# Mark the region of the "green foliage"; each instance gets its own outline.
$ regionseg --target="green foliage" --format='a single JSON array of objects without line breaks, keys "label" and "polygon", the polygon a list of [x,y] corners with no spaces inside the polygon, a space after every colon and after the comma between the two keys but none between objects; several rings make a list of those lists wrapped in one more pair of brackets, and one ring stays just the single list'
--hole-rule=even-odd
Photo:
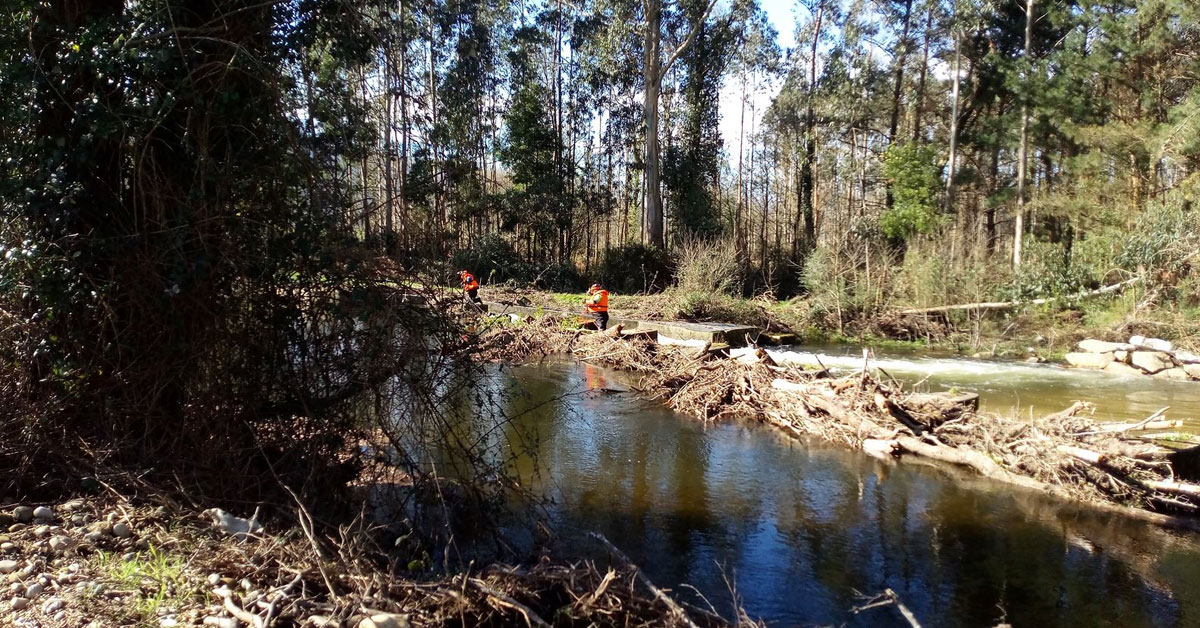
[{"label": "green foliage", "polygon": [[630,294],[642,292],[656,292],[665,288],[669,283],[672,276],[670,260],[667,253],[654,247],[634,243],[610,249],[605,252],[595,272],[597,278],[611,291]]},{"label": "green foliage", "polygon": [[521,257],[511,244],[499,235],[491,234],[478,239],[453,254],[451,262],[452,267],[445,280],[452,285],[458,285],[457,272],[464,269],[472,273],[481,284],[498,283],[510,280],[528,281],[532,268]]},{"label": "green foliage", "polygon": [[936,201],[940,185],[939,168],[936,162],[936,152],[932,147],[915,143],[903,143],[890,146],[884,155],[884,174],[888,181],[894,198],[894,205],[880,217],[880,227],[885,235],[893,240],[904,241],[916,235],[929,233],[943,224]]},{"label": "green foliage", "polygon": [[1200,246],[1200,213],[1193,208],[1193,204],[1180,193],[1171,193],[1162,200],[1151,205],[1143,214],[1139,221],[1138,227],[1125,233],[1121,239],[1122,245],[1115,259],[1117,265],[1131,271],[1143,270],[1153,272],[1163,271],[1180,272],[1186,262],[1193,259]]},{"label": "green foliage", "polygon": [[1068,296],[1078,293],[1095,284],[1095,279],[1085,267],[1072,263],[1063,244],[1038,241],[1033,238],[1026,238],[1022,266],[1015,274],[1005,296],[1009,298],[1019,300],[1058,296]]}]

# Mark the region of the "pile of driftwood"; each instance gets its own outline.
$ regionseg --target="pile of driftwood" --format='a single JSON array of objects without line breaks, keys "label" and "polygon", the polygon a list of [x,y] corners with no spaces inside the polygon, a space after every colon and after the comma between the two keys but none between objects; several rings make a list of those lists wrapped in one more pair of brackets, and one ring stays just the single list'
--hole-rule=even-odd
[{"label": "pile of driftwood", "polygon": [[821,437],[880,457],[919,456],[969,468],[987,477],[1111,509],[1160,524],[1200,529],[1200,485],[1178,477],[1179,453],[1138,437],[1147,430],[1181,427],[1181,423],[1163,420],[1161,412],[1136,423],[1116,424],[1094,422],[1090,403],[1078,402],[1060,412],[1034,420],[980,413],[976,396],[916,393],[875,373],[865,361],[861,372],[842,377],[775,363],[764,351],[738,359],[705,349],[658,344],[650,337],[562,330],[552,321],[540,321],[506,330],[488,345],[492,357],[502,356],[506,345],[518,360],[534,354],[570,353],[582,360],[637,374],[641,392],[662,400],[675,409],[707,421],[737,416],[767,422],[791,434]]}]

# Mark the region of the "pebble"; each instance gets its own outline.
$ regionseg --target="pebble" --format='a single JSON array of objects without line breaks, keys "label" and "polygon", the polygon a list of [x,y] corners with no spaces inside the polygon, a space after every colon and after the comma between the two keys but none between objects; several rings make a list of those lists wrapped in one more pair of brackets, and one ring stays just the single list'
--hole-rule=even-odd
[{"label": "pebble", "polygon": [[41,525],[34,529],[34,536],[37,538],[44,538],[50,535],[51,530],[49,526],[45,525]]},{"label": "pebble", "polygon": [[68,571],[72,573],[76,573],[80,571],[81,567],[79,563],[70,563],[67,567]]},{"label": "pebble", "polygon": [[15,571],[19,566],[19,562],[12,560],[0,560],[0,574],[9,574]]},{"label": "pebble", "polygon": [[208,582],[211,586],[216,586],[220,583],[221,579],[220,574],[216,573],[210,573],[207,578]]},{"label": "pebble", "polygon": [[203,625],[215,628],[239,628],[240,624],[238,620],[228,617],[206,616],[203,621]]},{"label": "pebble", "polygon": [[15,597],[10,600],[10,605],[13,610],[21,610],[26,608],[29,606],[30,600],[26,598],[22,597]]},{"label": "pebble", "polygon": [[74,541],[68,537],[61,535],[50,538],[49,545],[52,551],[59,552],[65,552],[70,550],[74,545]]},{"label": "pebble", "polygon": [[97,531],[92,531],[87,533],[83,537],[84,541],[91,543],[95,543],[101,540],[104,536],[103,532]]},{"label": "pebble", "polygon": [[381,614],[376,614],[368,618],[364,618],[357,624],[357,628],[409,628],[410,624],[407,615]]},{"label": "pebble", "polygon": [[112,533],[119,538],[128,538],[133,536],[132,530],[130,528],[125,522],[119,522],[112,525]]},{"label": "pebble", "polygon": [[64,511],[68,512],[72,512],[76,511],[80,509],[84,506],[84,501],[80,499],[76,499],[65,502],[60,506]]},{"label": "pebble", "polygon": [[122,555],[122,561],[127,562],[131,562],[137,559],[137,554],[134,552],[128,552]]},{"label": "pebble", "polygon": [[65,606],[65,602],[61,598],[53,597],[45,602],[42,607],[42,611],[47,614],[50,614],[60,610]]},{"label": "pebble", "polygon": [[45,506],[40,506],[33,510],[33,517],[37,519],[48,520],[54,519],[56,515],[54,510]]},{"label": "pebble", "polygon": [[5,552],[14,550],[16,547],[16,543],[5,541],[7,542],[0,543],[0,550]]},{"label": "pebble", "polygon": [[82,526],[86,524],[88,517],[84,514],[81,513],[72,515],[71,520],[72,525],[78,526]]},{"label": "pebble", "polygon": [[8,532],[13,533],[20,532],[26,528],[26,524],[22,523],[15,523],[8,527]]},{"label": "pebble", "polygon": [[12,510],[12,515],[15,520],[20,523],[29,523],[33,521],[34,517],[34,509],[28,506],[17,506]]},{"label": "pebble", "polygon": [[25,591],[25,584],[18,582],[13,582],[9,588],[11,593],[15,595],[22,595]]},{"label": "pebble", "polygon": [[34,583],[27,586],[24,592],[27,598],[33,598],[41,594],[44,590],[44,586],[40,583]]},{"label": "pebble", "polygon": [[160,628],[176,628],[181,624],[174,617],[168,616],[162,618],[159,623]]}]

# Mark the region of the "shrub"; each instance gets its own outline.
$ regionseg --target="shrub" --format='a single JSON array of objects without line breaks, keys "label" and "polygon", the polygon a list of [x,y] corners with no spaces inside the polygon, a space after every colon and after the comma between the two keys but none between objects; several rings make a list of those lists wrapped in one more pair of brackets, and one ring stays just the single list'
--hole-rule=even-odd
[{"label": "shrub", "polygon": [[456,274],[459,270],[467,269],[482,283],[497,283],[509,280],[529,281],[533,275],[531,266],[524,262],[511,244],[498,235],[490,234],[474,241],[466,247],[456,251],[452,257],[452,267],[446,280],[453,285],[457,283]]},{"label": "shrub", "polygon": [[677,257],[675,274],[677,286],[682,291],[732,295],[741,294],[741,267],[736,249],[732,242],[726,240],[704,239],[692,236],[685,239],[681,244]]},{"label": "shrub", "polygon": [[606,250],[596,270],[597,278],[610,290],[627,293],[646,293],[662,291],[669,283],[672,275],[670,260],[664,251],[640,244],[629,244],[624,246]]},{"label": "shrub", "polygon": [[936,200],[940,184],[939,169],[936,163],[936,153],[932,147],[911,143],[892,145],[885,153],[884,172],[892,191],[894,203],[880,218],[880,227],[886,236],[895,241],[905,241],[916,235],[931,232],[942,224],[943,218],[938,210]]}]

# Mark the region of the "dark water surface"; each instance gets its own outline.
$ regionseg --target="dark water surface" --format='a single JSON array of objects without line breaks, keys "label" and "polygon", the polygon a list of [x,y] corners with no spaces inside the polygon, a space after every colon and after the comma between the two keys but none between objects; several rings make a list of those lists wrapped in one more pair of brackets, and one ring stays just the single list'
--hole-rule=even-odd
[{"label": "dark water surface", "polygon": [[730,582],[748,613],[773,625],[906,626],[893,609],[872,609],[854,618],[846,611],[862,601],[858,594],[894,589],[925,626],[993,626],[1006,620],[1015,626],[1200,626],[1200,535],[1174,532],[1065,504],[941,467],[883,462],[852,451],[787,440],[769,428],[738,424],[706,426],[630,394],[600,392],[595,389],[627,389],[622,375],[578,364],[557,363],[507,369],[492,375],[487,385],[506,396],[513,429],[531,435],[538,463],[522,457],[517,464],[525,481],[554,499],[549,516],[566,554],[603,559],[606,552],[585,533],[597,530],[626,552],[655,582],[689,603],[704,604],[682,582],[694,586],[724,614],[730,615]]}]

